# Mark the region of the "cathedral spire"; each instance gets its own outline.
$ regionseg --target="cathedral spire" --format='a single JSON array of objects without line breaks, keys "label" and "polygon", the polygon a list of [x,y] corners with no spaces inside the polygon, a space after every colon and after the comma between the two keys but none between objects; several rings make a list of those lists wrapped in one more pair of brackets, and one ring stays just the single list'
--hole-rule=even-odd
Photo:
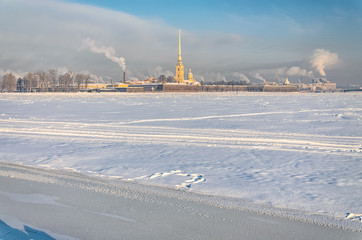
[{"label": "cathedral spire", "polygon": [[178,61],[176,65],[176,72],[175,79],[177,83],[184,83],[184,67],[182,63],[181,52],[181,31],[179,28],[179,48]]},{"label": "cathedral spire", "polygon": [[179,28],[179,50],[178,61],[181,62],[182,61],[181,54],[181,31]]},{"label": "cathedral spire", "polygon": [[284,82],[283,85],[288,86],[290,86],[290,83],[288,79],[288,67],[286,70],[286,77]]}]

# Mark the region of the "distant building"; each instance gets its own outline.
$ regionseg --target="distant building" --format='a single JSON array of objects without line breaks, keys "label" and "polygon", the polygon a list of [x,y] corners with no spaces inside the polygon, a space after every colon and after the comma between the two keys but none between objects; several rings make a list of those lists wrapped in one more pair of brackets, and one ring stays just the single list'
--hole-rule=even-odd
[{"label": "distant building", "polygon": [[285,86],[290,86],[290,81],[289,83],[287,70],[286,68],[286,76],[285,80],[283,84]]},{"label": "distant building", "polygon": [[200,85],[200,83],[194,80],[193,75],[191,71],[191,69],[189,69],[188,77],[186,81],[184,78],[184,67],[182,63],[181,50],[181,31],[179,28],[179,48],[178,61],[176,65],[175,81],[179,84],[198,85]]},{"label": "distant building", "polygon": [[187,80],[184,80],[184,83],[190,85],[201,85],[200,83],[194,80],[193,75],[191,71],[191,69],[190,67],[188,75]]},{"label": "distant building", "polygon": [[324,78],[321,78],[317,80],[313,80],[312,83],[308,84],[299,84],[299,90],[302,91],[321,92],[329,92],[340,91],[342,90],[338,89],[337,90],[336,83],[332,83],[328,81]]}]

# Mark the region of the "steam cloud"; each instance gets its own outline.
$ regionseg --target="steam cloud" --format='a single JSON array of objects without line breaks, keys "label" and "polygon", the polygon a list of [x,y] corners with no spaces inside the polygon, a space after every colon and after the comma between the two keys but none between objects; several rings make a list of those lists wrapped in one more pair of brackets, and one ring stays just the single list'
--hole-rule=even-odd
[{"label": "steam cloud", "polygon": [[301,69],[301,68],[297,66],[294,66],[288,69],[288,75],[291,76],[303,76],[312,78],[313,77],[313,73],[312,71],[308,71],[305,69]]},{"label": "steam cloud", "polygon": [[250,83],[250,82],[249,78],[244,75],[243,73],[236,72],[235,71],[232,75],[239,78],[240,80],[246,83]]},{"label": "steam cloud", "polygon": [[327,68],[338,63],[339,62],[338,55],[337,53],[332,53],[327,50],[321,49],[315,49],[313,55],[311,58],[310,62],[315,69],[319,72],[321,76],[326,76],[325,69],[326,68]]},{"label": "steam cloud", "polygon": [[103,46],[99,43],[89,38],[88,38],[84,40],[83,41],[80,49],[88,49],[93,52],[99,54],[104,54],[107,58],[116,63],[124,70],[125,72],[126,68],[125,58],[121,57],[116,57],[116,53],[114,48],[113,47],[109,47]]},{"label": "steam cloud", "polygon": [[258,73],[254,73],[253,76],[255,78],[263,82],[267,82],[265,81],[267,80]]},{"label": "steam cloud", "polygon": [[155,76],[157,77],[161,75],[165,75],[166,77],[175,75],[173,74],[174,73],[168,70],[165,70],[161,67],[163,66],[158,65],[152,72],[151,70],[151,75]]}]

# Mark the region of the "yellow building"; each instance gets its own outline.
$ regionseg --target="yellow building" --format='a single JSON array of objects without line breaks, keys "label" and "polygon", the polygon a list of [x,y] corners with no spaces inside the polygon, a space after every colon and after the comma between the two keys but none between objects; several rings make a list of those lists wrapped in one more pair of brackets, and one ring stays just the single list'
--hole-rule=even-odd
[{"label": "yellow building", "polygon": [[184,80],[184,83],[190,85],[200,85],[200,83],[195,81],[193,77],[193,75],[191,71],[191,67],[189,70],[189,72],[187,76],[187,80]]},{"label": "yellow building", "polygon": [[289,69],[286,69],[286,76],[285,80],[283,84],[285,86],[290,86],[290,81],[289,83],[287,71]]},{"label": "yellow building", "polygon": [[193,75],[191,71],[191,69],[189,69],[189,72],[187,76],[187,79],[184,78],[184,67],[182,63],[181,50],[181,31],[179,28],[179,50],[178,61],[176,65],[176,69],[175,80],[178,84],[197,85],[200,85],[200,83],[194,80]]},{"label": "yellow building", "polygon": [[191,67],[189,70],[188,77],[188,81],[194,81],[192,72],[191,71]]},{"label": "yellow building", "polygon": [[182,63],[181,50],[181,32],[179,28],[179,50],[178,61],[176,65],[176,72],[175,79],[177,83],[184,83],[184,67]]}]

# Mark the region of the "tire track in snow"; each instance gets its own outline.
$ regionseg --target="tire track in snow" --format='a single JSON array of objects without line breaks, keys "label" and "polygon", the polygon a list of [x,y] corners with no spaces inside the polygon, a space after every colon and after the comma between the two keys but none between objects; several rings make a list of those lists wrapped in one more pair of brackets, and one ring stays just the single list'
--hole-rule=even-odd
[{"label": "tire track in snow", "polygon": [[0,123],[12,128],[26,128],[39,129],[40,127],[49,129],[53,128],[73,130],[76,128],[84,129],[89,128],[102,130],[102,132],[109,132],[113,133],[119,130],[125,133],[128,132],[133,133],[137,131],[144,133],[149,133],[153,134],[156,132],[173,132],[182,131],[182,134],[186,132],[190,135],[195,135],[195,136],[208,134],[210,135],[229,136],[237,134],[259,136],[257,135],[272,136],[275,138],[307,138],[312,137],[321,141],[339,140],[351,142],[353,145],[352,141],[357,144],[362,142],[362,137],[338,136],[322,135],[281,132],[265,132],[240,129],[226,129],[228,130],[220,129],[194,128],[190,129],[169,127],[147,126],[135,126],[123,125],[123,123],[80,123],[76,122],[42,121],[11,119],[0,119]]},{"label": "tire track in snow", "polygon": [[[298,113],[319,112],[340,111],[344,111],[347,109],[343,108],[339,108],[335,109],[307,109],[295,111],[284,111],[268,112],[246,113],[239,114],[221,115],[204,116],[196,117],[175,118],[159,119],[149,119],[139,120],[128,122],[128,124],[155,122],[183,121],[202,120],[209,119],[228,118],[239,117],[260,116],[264,115],[283,114],[293,114]],[[353,110],[362,111],[362,108],[351,108],[348,110]]]},{"label": "tire track in snow", "polygon": [[281,133],[261,132],[246,130],[195,129],[160,127],[123,126],[112,124],[91,124],[60,122],[54,122],[26,120],[12,120],[0,120],[1,123],[0,132],[5,135],[22,136],[62,138],[77,140],[115,142],[124,142],[130,144],[156,144],[179,145],[187,145],[213,147],[275,150],[330,154],[354,154],[362,152],[361,142],[362,138],[358,137],[333,136]]}]

